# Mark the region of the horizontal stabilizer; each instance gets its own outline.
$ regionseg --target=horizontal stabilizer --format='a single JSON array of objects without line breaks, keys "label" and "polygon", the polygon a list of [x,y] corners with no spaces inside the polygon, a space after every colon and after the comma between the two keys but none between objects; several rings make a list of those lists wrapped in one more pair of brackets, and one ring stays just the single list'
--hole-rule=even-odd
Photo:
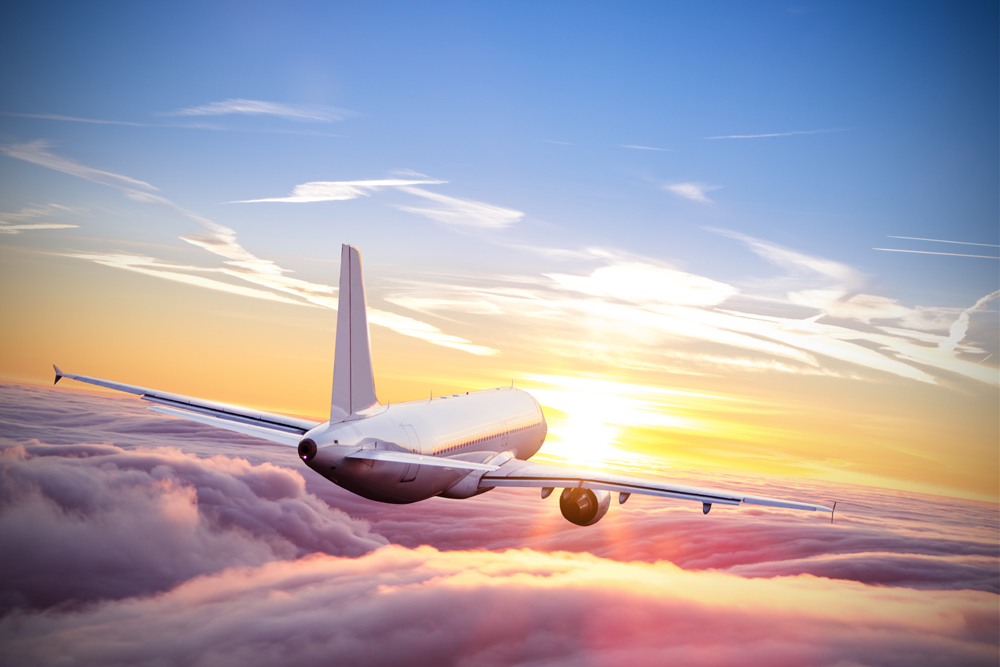
[{"label": "horizontal stabilizer", "polygon": [[421,455],[407,452],[367,449],[363,449],[347,456],[346,458],[366,460],[384,461],[455,469],[493,471],[498,469],[498,466],[471,462],[452,458]]}]

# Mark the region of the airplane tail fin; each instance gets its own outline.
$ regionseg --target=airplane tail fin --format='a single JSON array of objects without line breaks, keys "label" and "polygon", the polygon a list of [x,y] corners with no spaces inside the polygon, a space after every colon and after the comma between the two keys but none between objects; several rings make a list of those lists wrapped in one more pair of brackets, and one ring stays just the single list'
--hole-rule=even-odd
[{"label": "airplane tail fin", "polygon": [[333,386],[330,418],[330,422],[340,422],[360,411],[378,404],[375,393],[365,295],[359,250],[346,244],[342,248]]}]

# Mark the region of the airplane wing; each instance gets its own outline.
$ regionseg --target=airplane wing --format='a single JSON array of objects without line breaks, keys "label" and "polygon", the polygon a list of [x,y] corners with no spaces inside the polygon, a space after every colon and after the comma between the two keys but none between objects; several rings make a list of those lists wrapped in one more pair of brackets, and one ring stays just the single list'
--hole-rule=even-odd
[{"label": "airplane wing", "polygon": [[136,395],[142,399],[156,404],[151,410],[161,413],[265,439],[280,444],[296,447],[304,434],[320,424],[312,421],[184,396],[96,378],[62,372],[57,366],[53,366],[56,373],[55,384],[63,377]]},{"label": "airplane wing", "polygon": [[736,505],[742,503],[800,510],[834,512],[830,508],[819,505],[755,496],[737,492],[722,491],[686,486],[663,480],[648,479],[622,476],[595,470],[577,470],[513,459],[500,466],[497,470],[485,473],[479,483],[479,487],[518,487],[571,488],[575,487],[616,492],[624,495],[618,499],[621,504],[633,493],[701,502],[709,507],[713,504]]}]

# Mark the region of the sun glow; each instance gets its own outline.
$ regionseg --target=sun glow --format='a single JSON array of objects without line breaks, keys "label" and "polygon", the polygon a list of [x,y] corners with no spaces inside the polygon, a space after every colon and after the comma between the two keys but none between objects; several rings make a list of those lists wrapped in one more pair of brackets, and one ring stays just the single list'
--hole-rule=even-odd
[{"label": "sun glow", "polygon": [[541,453],[572,464],[599,467],[625,467],[637,464],[635,459],[644,457],[627,452],[620,439],[626,427],[650,427],[669,430],[703,430],[707,425],[700,420],[677,414],[676,409],[681,403],[704,400],[727,400],[721,397],[593,378],[553,375],[523,375],[529,390],[546,410],[550,437]]}]

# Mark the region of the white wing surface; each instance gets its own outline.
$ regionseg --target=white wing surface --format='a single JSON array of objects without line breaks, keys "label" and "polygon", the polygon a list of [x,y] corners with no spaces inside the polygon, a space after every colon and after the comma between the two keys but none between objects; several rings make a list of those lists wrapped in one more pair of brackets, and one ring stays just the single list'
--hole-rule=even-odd
[{"label": "white wing surface", "polygon": [[697,501],[706,504],[738,505],[744,503],[799,510],[833,512],[831,508],[819,505],[755,496],[737,492],[714,490],[680,485],[664,480],[637,478],[590,470],[577,470],[513,459],[500,466],[497,470],[485,473],[479,482],[480,487],[506,487],[583,488],[630,494],[635,493],[663,497]]},{"label": "white wing surface", "polygon": [[62,372],[57,366],[53,366],[56,373],[56,384],[63,377],[136,395],[142,399],[157,404],[152,410],[162,413],[265,439],[276,443],[295,447],[306,432],[320,424],[316,422],[247,408],[194,398],[96,378]]}]

